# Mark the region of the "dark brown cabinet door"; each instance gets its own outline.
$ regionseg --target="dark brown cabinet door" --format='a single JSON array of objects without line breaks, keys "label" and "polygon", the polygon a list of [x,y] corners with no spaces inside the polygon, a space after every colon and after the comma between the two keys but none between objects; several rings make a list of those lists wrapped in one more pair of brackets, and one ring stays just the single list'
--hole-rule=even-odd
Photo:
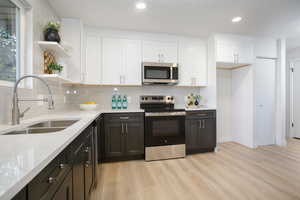
[{"label": "dark brown cabinet door", "polygon": [[85,157],[86,157],[84,165],[84,169],[85,185],[85,198],[86,200],[90,198],[89,197],[92,187],[93,181],[93,147],[92,149],[93,144],[92,135],[90,135],[87,141],[84,149]]},{"label": "dark brown cabinet door", "polygon": [[199,140],[200,128],[200,120],[194,119],[190,119],[192,120],[186,120],[186,147],[187,151],[191,151],[196,150],[200,148],[199,144]]},{"label": "dark brown cabinet door", "polygon": [[125,125],[125,140],[126,144],[125,145],[126,149],[125,150],[126,155],[130,156],[133,155],[140,155],[144,154],[144,126],[143,122],[126,122]]},{"label": "dark brown cabinet door", "polygon": [[105,157],[109,158],[110,157],[119,157],[124,155],[124,138],[125,128],[124,123],[122,124],[119,122],[110,122],[106,124],[105,125]]},{"label": "dark brown cabinet door", "polygon": [[203,119],[202,122],[201,127],[202,127],[200,132],[198,140],[199,142],[199,146],[202,148],[214,148],[216,145],[216,120],[214,119]]},{"label": "dark brown cabinet door", "polygon": [[55,194],[52,200],[73,200],[72,189],[73,184],[72,181],[72,174],[71,171],[65,179],[61,186],[60,186],[58,190]]},{"label": "dark brown cabinet door", "polygon": [[84,182],[84,164],[83,164],[85,160],[84,155],[83,148],[85,147],[81,146],[76,150],[76,154],[74,159],[73,168],[73,200],[83,200],[85,199]]}]

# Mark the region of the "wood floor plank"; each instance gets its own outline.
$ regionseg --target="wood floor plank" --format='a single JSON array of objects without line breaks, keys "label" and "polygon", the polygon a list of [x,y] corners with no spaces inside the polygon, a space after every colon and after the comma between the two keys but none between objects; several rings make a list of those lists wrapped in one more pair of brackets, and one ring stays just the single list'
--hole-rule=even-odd
[{"label": "wood floor plank", "polygon": [[97,189],[92,193],[91,200],[300,200],[300,140],[290,139],[288,143],[287,147],[269,146],[260,147],[256,149],[250,149],[242,145],[232,142],[224,143],[219,146],[219,152],[192,155],[182,159],[147,162],[141,160],[124,162],[106,163],[99,167],[101,171]]}]

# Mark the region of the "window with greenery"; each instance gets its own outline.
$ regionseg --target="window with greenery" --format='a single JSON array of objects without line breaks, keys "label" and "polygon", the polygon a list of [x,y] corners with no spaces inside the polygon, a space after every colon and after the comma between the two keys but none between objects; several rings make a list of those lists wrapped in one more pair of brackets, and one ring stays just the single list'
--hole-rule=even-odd
[{"label": "window with greenery", "polygon": [[19,30],[18,23],[18,16],[19,8],[13,3],[9,0],[0,0],[0,81],[4,81],[15,82],[18,72],[19,68],[18,63],[18,53],[19,55],[18,48],[18,28]]}]

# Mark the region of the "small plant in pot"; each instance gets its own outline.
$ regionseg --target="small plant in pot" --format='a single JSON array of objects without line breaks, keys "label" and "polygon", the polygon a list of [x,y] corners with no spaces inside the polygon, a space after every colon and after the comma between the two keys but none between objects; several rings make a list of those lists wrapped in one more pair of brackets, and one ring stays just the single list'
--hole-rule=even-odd
[{"label": "small plant in pot", "polygon": [[55,63],[51,63],[50,65],[49,63],[48,70],[53,74],[60,74],[63,69],[63,66]]},{"label": "small plant in pot", "polygon": [[50,21],[44,28],[44,37],[45,41],[57,42],[60,43],[61,39],[59,35],[60,23],[58,22],[54,22]]}]

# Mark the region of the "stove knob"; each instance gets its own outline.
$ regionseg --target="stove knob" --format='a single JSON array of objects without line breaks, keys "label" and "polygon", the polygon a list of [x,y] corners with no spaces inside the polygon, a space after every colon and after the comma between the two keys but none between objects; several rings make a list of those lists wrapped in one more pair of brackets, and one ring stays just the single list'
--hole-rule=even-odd
[{"label": "stove knob", "polygon": [[174,100],[173,96],[172,98],[171,96],[171,100]]},{"label": "stove knob", "polygon": [[146,98],[145,96],[145,100],[148,100],[147,96]]},{"label": "stove knob", "polygon": [[169,97],[166,99],[170,100],[172,98]]}]

